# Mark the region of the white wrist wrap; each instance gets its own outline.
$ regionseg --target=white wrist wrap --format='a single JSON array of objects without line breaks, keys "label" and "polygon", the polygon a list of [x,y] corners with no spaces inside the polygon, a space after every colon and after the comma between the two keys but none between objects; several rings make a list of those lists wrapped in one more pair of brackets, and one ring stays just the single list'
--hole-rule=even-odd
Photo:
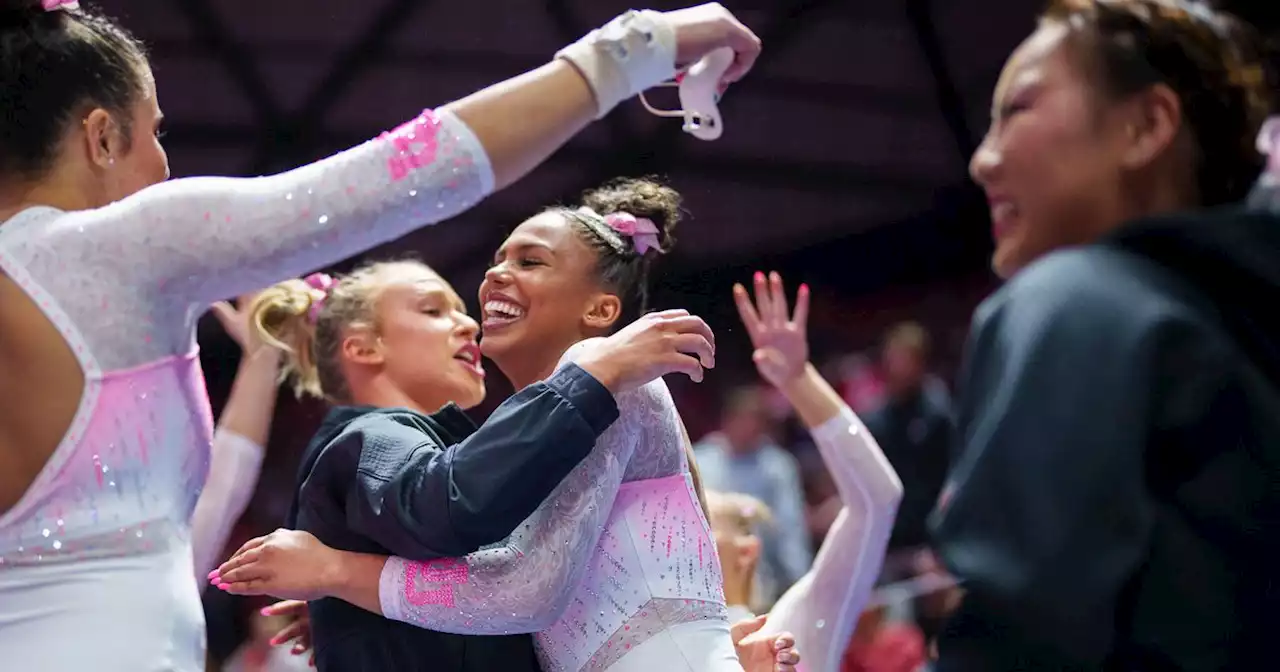
[{"label": "white wrist wrap", "polygon": [[651,10],[633,11],[625,13],[558,52],[555,57],[571,62],[586,80],[593,91],[597,104],[597,119],[602,118],[618,104],[646,90],[671,79],[676,75],[675,61],[676,49],[675,30],[661,13]]}]

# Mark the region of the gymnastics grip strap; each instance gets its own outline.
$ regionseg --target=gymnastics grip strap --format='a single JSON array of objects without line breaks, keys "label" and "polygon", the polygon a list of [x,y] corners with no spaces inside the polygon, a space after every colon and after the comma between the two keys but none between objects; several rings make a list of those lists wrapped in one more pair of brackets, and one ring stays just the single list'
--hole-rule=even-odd
[{"label": "gymnastics grip strap", "polygon": [[555,57],[571,62],[586,80],[594,93],[597,105],[597,119],[602,118],[620,103],[675,76],[676,35],[674,29],[663,14],[650,10],[626,12],[558,52]]}]

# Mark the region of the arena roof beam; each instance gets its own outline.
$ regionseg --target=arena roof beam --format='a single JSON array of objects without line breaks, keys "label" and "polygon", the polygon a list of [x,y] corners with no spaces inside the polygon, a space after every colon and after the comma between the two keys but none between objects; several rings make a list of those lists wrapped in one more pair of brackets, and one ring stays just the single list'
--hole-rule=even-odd
[{"label": "arena roof beam", "polygon": [[311,136],[324,126],[325,119],[334,106],[363,72],[377,64],[391,37],[399,28],[415,25],[409,20],[414,12],[425,6],[429,0],[389,0],[377,14],[366,31],[338,56],[329,72],[313,89],[300,108],[281,124],[276,126],[268,138],[259,145],[250,168],[253,173],[267,172],[271,167],[291,166],[297,162],[301,154],[305,154],[312,143]]},{"label": "arena roof beam", "polygon": [[269,127],[279,125],[284,115],[265,79],[257,67],[255,61],[243,44],[238,43],[231,29],[208,0],[179,0],[176,8],[183,14],[202,47],[213,54],[241,90],[246,100],[254,111],[260,124]]},{"label": "arena roof beam", "polygon": [[907,16],[931,75],[939,111],[953,138],[960,158],[960,162],[966,172],[969,160],[977,147],[974,135],[968,123],[964,102],[950,70],[936,23],[933,18],[932,0],[906,0],[905,7]]},{"label": "arena roof beam", "polygon": [[[687,167],[687,162],[681,158],[684,133],[679,122],[671,121],[660,128],[655,138],[625,155],[611,156],[599,162],[598,173],[604,175],[648,173],[662,173],[677,165]],[[761,60],[775,57],[786,50],[791,43],[803,36],[804,32],[820,14],[820,10],[833,5],[833,0],[790,0],[778,8],[768,23],[758,34],[766,48]],[[720,104],[722,113],[733,107],[733,101],[742,97],[726,96]],[[742,86],[753,86],[751,82]]]}]

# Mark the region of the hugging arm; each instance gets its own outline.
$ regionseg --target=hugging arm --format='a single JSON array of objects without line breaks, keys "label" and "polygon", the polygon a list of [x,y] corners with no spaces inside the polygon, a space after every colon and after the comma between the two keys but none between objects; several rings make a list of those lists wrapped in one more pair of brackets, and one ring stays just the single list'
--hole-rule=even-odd
[{"label": "hugging arm", "polygon": [[[382,422],[349,439],[360,442],[357,475],[346,493],[347,526],[401,556],[418,559],[460,556],[509,536],[592,450],[598,437],[618,416],[613,396],[587,372],[573,364],[560,370],[547,381],[535,383],[504,402],[476,432],[455,446],[439,446],[419,431],[396,423]],[[384,444],[405,445],[417,445],[404,459],[404,449],[388,450]]]}]

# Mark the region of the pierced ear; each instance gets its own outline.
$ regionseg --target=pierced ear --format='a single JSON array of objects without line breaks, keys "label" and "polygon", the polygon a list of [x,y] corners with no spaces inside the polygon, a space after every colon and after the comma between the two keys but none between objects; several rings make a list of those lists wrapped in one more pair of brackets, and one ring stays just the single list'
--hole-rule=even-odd
[{"label": "pierced ear", "polygon": [[123,153],[124,147],[123,137],[119,126],[109,112],[101,108],[96,108],[87,115],[83,122],[86,138],[86,150],[91,161],[100,168],[106,168],[113,164],[115,156]]},{"label": "pierced ear", "polygon": [[1128,123],[1126,127],[1125,150],[1121,160],[1126,168],[1135,169],[1148,165],[1175,143],[1183,123],[1183,118],[1181,102],[1176,93],[1167,85],[1158,84],[1134,97],[1128,115]]},{"label": "pierced ear", "polygon": [[617,321],[621,315],[622,309],[621,300],[614,294],[602,294],[589,307],[583,318],[585,325],[592,330],[608,331]]},{"label": "pierced ear", "polygon": [[342,356],[349,361],[360,364],[369,365],[378,365],[383,363],[385,359],[380,339],[366,329],[358,329],[343,339],[341,350]]}]

